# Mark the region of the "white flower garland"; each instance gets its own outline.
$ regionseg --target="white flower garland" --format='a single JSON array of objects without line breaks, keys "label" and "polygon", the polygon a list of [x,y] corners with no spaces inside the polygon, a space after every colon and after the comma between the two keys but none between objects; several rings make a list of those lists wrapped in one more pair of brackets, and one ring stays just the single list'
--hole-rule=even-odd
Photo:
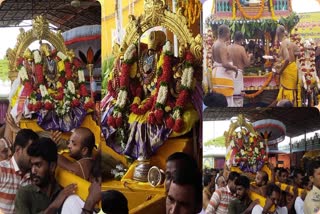
[{"label": "white flower garland", "polygon": [[168,89],[169,88],[165,85],[161,85],[159,89],[158,96],[157,95],[157,100],[156,102],[160,104],[164,105],[167,99]]},{"label": "white flower garland", "polygon": [[82,70],[78,70],[78,79],[79,83],[85,82],[85,80],[84,71]]},{"label": "white flower garland", "polygon": [[193,67],[190,66],[190,67],[185,68],[182,75],[181,82],[182,85],[188,88],[191,88],[192,83],[193,79],[193,75],[194,71]]},{"label": "white flower garland", "polygon": [[34,60],[35,64],[40,64],[42,62],[42,58],[39,51],[38,50],[34,50],[36,51],[33,51]]},{"label": "white flower garland", "polygon": [[22,81],[23,82],[29,79],[28,76],[26,69],[24,66],[22,66],[19,71],[19,74],[18,74]]},{"label": "white flower garland", "polygon": [[116,102],[116,106],[121,107],[119,108],[123,108],[124,107],[126,103],[127,95],[128,94],[126,90],[120,90],[119,95],[118,93],[118,98]]},{"label": "white flower garland", "polygon": [[57,54],[58,57],[63,61],[65,61],[67,58],[67,56],[63,53],[59,51]]},{"label": "white flower garland", "polygon": [[75,87],[73,82],[72,81],[68,81],[68,88],[69,92],[72,92],[70,93],[75,94]]},{"label": "white flower garland", "polygon": [[131,60],[133,57],[136,51],[136,46],[133,44],[131,44],[126,51],[124,55],[124,60]]}]

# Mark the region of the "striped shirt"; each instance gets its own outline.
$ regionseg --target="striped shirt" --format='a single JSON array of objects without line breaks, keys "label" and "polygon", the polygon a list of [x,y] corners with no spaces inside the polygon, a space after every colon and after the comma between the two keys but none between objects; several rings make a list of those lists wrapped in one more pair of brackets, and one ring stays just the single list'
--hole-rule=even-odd
[{"label": "striped shirt", "polygon": [[31,184],[30,175],[31,174],[27,173],[23,175],[22,174],[13,156],[12,155],[12,159],[0,161],[0,213],[2,212],[5,214],[9,214],[14,213],[14,202],[16,194],[19,188],[26,185]]},{"label": "striped shirt", "polygon": [[228,206],[231,200],[237,199],[232,195],[232,194],[228,186],[224,187],[222,187],[216,190],[213,194],[207,207],[206,212],[208,214],[227,214],[228,212]]}]

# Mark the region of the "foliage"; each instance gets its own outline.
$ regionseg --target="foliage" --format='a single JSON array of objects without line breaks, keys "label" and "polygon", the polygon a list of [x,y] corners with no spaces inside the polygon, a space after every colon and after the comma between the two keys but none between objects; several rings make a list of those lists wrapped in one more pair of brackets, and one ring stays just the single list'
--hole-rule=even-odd
[{"label": "foliage", "polygon": [[241,19],[241,20],[219,19],[221,20],[215,19],[218,17],[211,17],[205,21],[208,26],[211,26],[214,31],[217,31],[218,27],[223,24],[224,24],[230,27],[231,33],[233,38],[233,34],[237,31],[241,31],[244,34],[245,38],[255,38],[262,37],[259,35],[263,35],[264,32],[275,32],[276,28],[277,28],[278,24],[284,25],[286,29],[287,29],[289,33],[299,21],[299,17],[296,13],[292,13],[290,16],[286,17],[282,17],[278,20],[276,21],[272,19],[247,20]]},{"label": "foliage", "polygon": [[219,136],[221,137],[218,137],[214,139],[208,141],[203,144],[206,146],[212,146],[221,147],[225,147],[225,137],[223,136]]},{"label": "foliage", "polygon": [[0,61],[0,80],[4,80],[2,81],[8,80],[9,64],[8,60],[7,59],[3,59],[1,60]]},{"label": "foliage", "polygon": [[115,59],[115,57],[113,56],[109,56],[103,61],[102,68],[102,95],[103,97],[106,93],[106,89],[107,91],[109,77],[113,68],[114,63]]}]

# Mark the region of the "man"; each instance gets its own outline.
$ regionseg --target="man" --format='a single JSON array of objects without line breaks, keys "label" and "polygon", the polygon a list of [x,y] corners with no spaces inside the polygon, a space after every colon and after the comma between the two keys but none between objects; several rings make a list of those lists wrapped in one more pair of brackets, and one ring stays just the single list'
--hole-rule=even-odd
[{"label": "man", "polygon": [[258,171],[255,178],[255,184],[251,185],[251,190],[258,193],[259,194],[263,196],[266,196],[266,191],[268,180],[268,174],[264,171]]},{"label": "man", "polygon": [[237,199],[231,201],[228,207],[228,214],[240,214],[238,213],[245,214],[250,214],[253,208],[256,204],[256,202],[252,202],[252,201],[249,197],[248,193],[249,193],[250,184],[250,180],[245,176],[240,176],[236,179],[235,183],[236,187],[236,195]]},{"label": "man", "polygon": [[287,170],[283,168],[281,168],[279,172],[278,181],[281,183],[287,184],[288,180],[289,174]]},{"label": "man", "polygon": [[1,138],[0,141],[0,161],[5,160],[7,160],[11,155],[11,150],[9,146],[9,143],[4,139],[6,138]]},{"label": "man", "polygon": [[220,214],[224,214],[228,212],[228,206],[231,200],[235,199],[234,195],[236,191],[235,182],[236,179],[240,176],[239,173],[235,172],[230,172],[227,181],[227,185],[226,187],[222,187],[216,190],[212,196],[208,205],[206,211],[207,214],[214,214],[212,213]]},{"label": "man", "polygon": [[193,173],[181,171],[178,168],[173,174],[172,179],[167,196],[166,201],[166,214],[195,214],[200,212],[202,207],[202,181],[200,172]]},{"label": "man", "polygon": [[196,161],[189,155],[185,153],[181,152],[177,152],[170,155],[167,159],[166,163],[165,180],[165,189],[166,193],[168,193],[172,179],[173,175],[176,171],[179,168],[180,172],[187,173],[191,172],[191,174],[195,173],[199,171],[197,165]]},{"label": "man", "polygon": [[308,175],[310,180],[313,184],[312,190],[308,193],[305,199],[304,204],[304,213],[307,214],[318,214],[320,211],[320,162],[318,159],[317,161],[313,161],[308,168]]},{"label": "man", "polygon": [[274,204],[276,207],[276,213],[279,214],[287,214],[288,212],[286,207],[279,207],[278,205],[280,198],[280,194],[281,192],[280,187],[279,187],[271,182],[267,187],[266,198],[265,206],[263,207],[260,205],[259,204],[255,205],[252,211],[252,214],[265,214],[270,213],[270,209]]},{"label": "man", "polygon": [[214,92],[222,94],[226,97],[228,103],[228,107],[234,106],[233,100],[234,86],[234,79],[237,74],[238,68],[230,63],[228,57],[227,47],[226,43],[230,40],[230,32],[229,28],[225,25],[221,25],[218,29],[218,38],[215,42],[212,49],[212,53],[214,63],[212,71],[212,74],[208,74],[212,76],[208,76],[210,88]]},{"label": "man", "polygon": [[304,172],[302,170],[298,169],[297,169],[295,170],[294,171],[294,175],[293,173],[294,181],[294,185],[298,187],[299,188],[303,188],[302,185],[302,181],[304,177]]},{"label": "man", "polygon": [[[58,165],[63,168],[70,171],[86,180],[90,180],[91,172],[93,168],[94,164],[93,157],[92,159],[93,154],[93,150],[95,146],[95,137],[91,130],[87,128],[81,127],[76,129],[75,129],[70,138],[68,146],[70,156],[76,160],[75,162],[71,161],[62,155],[59,155],[58,160]],[[53,141],[58,142],[59,137],[55,136]]]},{"label": "man", "polygon": [[250,60],[252,56],[252,54],[247,54],[245,49],[242,45],[242,44],[244,40],[244,35],[240,32],[239,31],[235,33],[234,40],[234,44],[228,46],[228,53],[233,64],[235,66],[239,69],[237,77],[234,80],[234,93],[233,97],[234,101],[234,106],[237,107],[243,107],[243,98],[242,96],[244,87],[243,78],[243,72],[244,68],[250,65]]},{"label": "man", "polygon": [[42,212],[46,214],[55,213],[59,210],[63,203],[66,198],[70,195],[74,193],[76,189],[76,185],[72,184],[63,189],[60,186],[56,181],[55,176],[55,172],[57,164],[57,159],[58,157],[56,144],[49,138],[40,138],[38,142],[33,142],[27,150],[28,154],[31,158],[31,174],[32,184],[22,187],[18,191],[15,202],[15,214],[29,214],[38,213]]},{"label": "man", "polygon": [[312,183],[309,178],[310,177],[306,176],[304,177],[303,177],[301,185],[304,190],[300,196],[297,196],[297,197],[295,201],[294,208],[297,214],[304,214],[304,201],[306,197],[307,193],[307,192],[312,190]]},{"label": "man", "polygon": [[18,189],[22,186],[27,185],[31,183],[29,169],[30,171],[30,158],[28,154],[27,155],[27,150],[31,143],[38,139],[38,135],[30,129],[21,129],[17,134],[14,143],[14,154],[10,159],[1,161],[0,164],[0,213],[2,212],[6,214],[9,213],[14,213],[14,202]]},{"label": "man", "polygon": [[295,61],[295,57],[294,48],[291,44],[289,39],[286,36],[285,28],[283,26],[279,26],[276,31],[276,35],[280,43],[280,47],[279,54],[280,59],[279,59],[281,63],[277,71],[277,74],[280,75],[280,87],[279,92],[277,97],[277,101],[281,100],[286,99],[293,103],[297,107],[297,91],[298,73],[298,69]]}]

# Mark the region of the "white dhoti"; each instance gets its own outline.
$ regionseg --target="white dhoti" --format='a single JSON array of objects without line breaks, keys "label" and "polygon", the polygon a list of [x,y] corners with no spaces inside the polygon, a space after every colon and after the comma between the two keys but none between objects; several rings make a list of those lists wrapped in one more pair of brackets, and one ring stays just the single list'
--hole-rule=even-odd
[{"label": "white dhoti", "polygon": [[215,62],[213,66],[211,82],[212,87],[212,91],[218,93],[223,94],[226,98],[228,103],[228,107],[233,107],[234,105],[233,97],[234,91],[234,73],[232,70],[228,70],[223,67],[221,63],[219,63]]},{"label": "white dhoti", "polygon": [[238,74],[236,78],[234,80],[234,96],[233,94],[234,107],[243,107],[243,97],[242,92],[244,89],[243,72],[244,71],[238,70]]}]

